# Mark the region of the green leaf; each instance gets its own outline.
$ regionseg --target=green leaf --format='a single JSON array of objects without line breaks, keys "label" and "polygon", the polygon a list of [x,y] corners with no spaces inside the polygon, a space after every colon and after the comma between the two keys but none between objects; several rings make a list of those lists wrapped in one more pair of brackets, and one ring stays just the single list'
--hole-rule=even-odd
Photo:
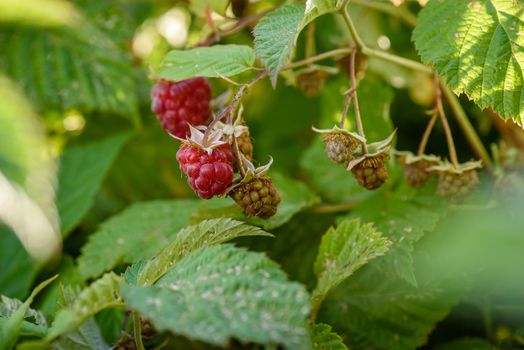
[{"label": "green leaf", "polygon": [[23,322],[25,317],[29,310],[30,305],[37,294],[53,281],[57,276],[54,276],[43,282],[38,285],[32,292],[28,299],[24,303],[19,305],[15,311],[11,311],[9,316],[6,320],[2,320],[2,326],[0,329],[0,348],[7,350],[11,349],[14,345],[16,341],[20,331]]},{"label": "green leaf", "polygon": [[15,298],[25,298],[29,292],[32,284],[38,272],[38,267],[35,261],[31,258],[13,232],[4,226],[0,226],[0,247],[2,247],[0,257],[0,293]]},{"label": "green leaf", "polygon": [[13,0],[4,0],[0,2],[0,22],[19,23],[42,26],[68,25],[72,25],[81,18],[74,6],[68,2],[57,0],[27,0],[23,1]]},{"label": "green leaf", "polygon": [[232,76],[243,72],[252,68],[255,60],[255,56],[252,48],[244,45],[216,45],[209,47],[201,47],[188,50],[171,50],[165,57],[157,73],[158,76],[163,78],[177,81],[186,79],[197,76],[210,77]]},{"label": "green leaf", "polygon": [[[47,333],[47,322],[43,314],[39,311],[29,308],[24,315],[24,319],[20,327],[20,331],[19,332],[20,336],[29,336],[44,337]],[[0,295],[0,328],[2,328],[4,322],[12,316],[23,304],[20,300],[9,298],[3,295]]]},{"label": "green leaf", "polygon": [[206,220],[196,225],[187,227],[179,231],[174,242],[165,247],[156,257],[146,263],[138,277],[138,285],[149,285],[155,282],[168,271],[173,266],[184,257],[197,249],[222,243],[239,237],[256,236],[265,236],[272,237],[272,235],[254,226],[247,225],[241,222],[227,218],[223,219],[218,219]]},{"label": "green leaf", "polygon": [[317,310],[323,300],[330,291],[364,265],[370,260],[385,254],[389,248],[390,242],[369,223],[362,225],[359,219],[342,221],[336,229],[332,227],[325,234],[322,239],[314,266],[314,270],[318,278],[318,283],[312,294],[312,301],[313,309]]},{"label": "green leaf", "polygon": [[366,266],[331,292],[322,305],[318,319],[329,321],[338,334],[342,335],[349,342],[348,346],[360,349],[371,348],[379,350],[396,350],[415,349],[426,342],[428,336],[438,322],[442,320],[449,312],[451,308],[459,299],[459,294],[448,290],[443,290],[439,283],[428,277],[428,281],[419,281],[419,288],[415,287],[373,267],[380,259]]},{"label": "green leaf", "polygon": [[192,213],[203,202],[198,200],[159,200],[133,204],[121,213],[101,224],[100,229],[89,237],[88,241],[82,248],[78,263],[80,273],[85,279],[96,277],[121,263],[128,264],[134,263],[142,259],[147,259],[152,257],[168,244],[174,240],[178,231],[189,223],[189,219]]},{"label": "green leaf", "polygon": [[70,232],[81,220],[91,207],[103,179],[124,143],[129,139],[131,133],[121,133],[102,140],[71,148],[66,150],[61,158],[61,162],[59,174],[59,183],[57,199],[62,232],[63,236],[67,236]]},{"label": "green leaf", "polygon": [[51,344],[51,350],[107,350],[111,347],[105,343],[99,328],[93,318],[88,318],[83,324],[78,327],[78,329],[66,335],[60,337]]},{"label": "green leaf", "polygon": [[287,4],[270,13],[261,20],[254,29],[255,41],[255,51],[257,55],[264,64],[269,73],[273,86],[276,86],[278,74],[281,69],[287,62],[295,45],[299,32],[298,28],[304,15],[305,6],[301,4]]},{"label": "green leaf", "polygon": [[243,342],[253,342],[265,344],[284,344],[287,348],[306,349],[310,347],[306,326],[306,318],[309,312],[308,295],[304,287],[297,283],[289,282],[277,265],[262,254],[249,252],[231,245],[219,245],[200,249],[186,256],[170,271],[153,286],[142,288],[130,285],[124,285],[124,294],[127,304],[141,312],[150,319],[158,330],[166,330],[217,345],[225,346],[231,336]]},{"label": "green leaf", "polygon": [[319,323],[321,324],[314,324],[310,326],[310,335],[313,347],[314,350],[348,350],[341,337],[337,334],[332,331],[332,327],[326,324]]},{"label": "green leaf", "polygon": [[521,33],[524,26],[524,13],[521,1],[494,0],[485,0],[471,1],[462,0],[458,1],[432,1],[421,11],[413,36],[416,45],[424,62],[431,64],[456,94],[464,93],[482,108],[492,107],[503,119],[514,119],[519,125],[524,125],[524,80],[523,76],[524,58],[524,37]]},{"label": "green leaf", "polygon": [[360,218],[367,222],[374,222],[376,226],[393,244],[386,256],[377,262],[381,268],[388,272],[396,275],[412,285],[417,287],[412,254],[415,245],[426,233],[434,230],[445,209],[442,201],[432,195],[427,195],[422,191],[415,191],[404,185],[393,192],[389,191],[383,192],[366,200],[346,217],[351,218]]},{"label": "green leaf", "polygon": [[123,306],[123,302],[120,296],[121,282],[121,278],[112,272],[106,274],[81,291],[76,297],[67,296],[67,293],[72,294],[66,290],[62,293],[66,293],[65,298],[66,305],[58,312],[45,340],[48,343],[63,335],[73,331],[91,317],[100,311],[107,308]]},{"label": "green leaf", "polygon": [[4,58],[0,63],[0,67],[23,88],[28,96],[40,111],[77,109],[84,113],[98,112],[102,114],[110,114],[122,116],[131,120],[137,125],[140,121],[138,111],[138,105],[134,69],[130,56],[121,50],[108,35],[89,23],[82,21],[74,28],[61,27],[49,29],[44,31],[24,28],[4,30],[0,33],[0,53]]},{"label": "green leaf", "polygon": [[[192,222],[197,222],[206,219],[220,217],[230,217],[237,220],[243,221],[249,224],[261,227],[265,230],[272,230],[281,226],[288,222],[295,215],[301,211],[311,207],[320,202],[320,199],[313,193],[301,182],[278,173],[272,173],[271,177],[281,197],[281,202],[275,215],[268,219],[261,219],[253,217],[246,217],[242,212],[241,208],[231,200],[217,199],[208,204],[203,204],[196,213],[192,216]],[[211,208],[209,204],[214,205],[216,201],[216,208]]]}]

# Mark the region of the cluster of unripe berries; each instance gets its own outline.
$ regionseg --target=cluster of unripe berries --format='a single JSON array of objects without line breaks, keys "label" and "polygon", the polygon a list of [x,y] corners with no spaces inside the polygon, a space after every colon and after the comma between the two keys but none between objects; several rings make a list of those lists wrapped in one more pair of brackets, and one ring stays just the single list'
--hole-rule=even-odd
[{"label": "cluster of unripe berries", "polygon": [[[178,82],[163,80],[158,81],[152,88],[152,110],[156,115],[162,127],[170,134],[182,142],[176,156],[181,171],[187,176],[188,184],[200,198],[209,199],[215,196],[224,196],[229,195],[243,210],[246,215],[267,218],[274,215],[280,202],[280,198],[270,178],[263,174],[268,167],[256,169],[252,166],[253,145],[247,127],[243,126],[234,129],[230,135],[219,128],[207,129],[212,113],[211,109],[212,90],[206,78],[194,78]],[[248,168],[238,180],[234,179],[235,168],[240,169]],[[235,160],[232,144],[238,146],[240,161]]]},{"label": "cluster of unripe berries", "polygon": [[[364,150],[365,140],[360,135],[335,127],[327,130],[313,129],[323,134],[322,138],[324,142],[328,158],[350,171],[361,186],[369,190],[378,189],[388,178],[388,172],[385,162],[388,158],[393,134],[385,140],[367,145]],[[453,165],[443,161],[438,157],[430,155],[415,156],[410,152],[395,152],[398,160],[403,169],[404,176],[409,185],[415,188],[420,188],[428,182],[433,174],[438,174],[438,182],[436,191],[437,195],[456,201],[464,199],[476,189],[479,182],[477,171],[481,166],[480,162],[472,161],[457,165]]]},{"label": "cluster of unripe berries", "polygon": [[438,181],[436,193],[441,197],[457,201],[462,200],[474,192],[477,187],[479,182],[477,170],[481,168],[481,161],[472,161],[456,165],[444,162],[437,156],[424,154],[420,155],[415,155],[410,152],[403,152],[396,152],[397,158],[402,167],[404,176],[409,185],[414,188],[419,188],[427,184],[434,174],[438,174]]},{"label": "cluster of unripe berries", "polygon": [[353,174],[358,183],[363,187],[369,190],[373,190],[379,188],[388,178],[387,168],[385,162],[389,157],[388,152],[391,146],[392,140],[394,133],[385,140],[367,145],[365,138],[359,135],[337,127],[326,130],[313,129],[316,131],[323,134],[322,138],[325,144],[327,156],[334,162],[344,167]]}]

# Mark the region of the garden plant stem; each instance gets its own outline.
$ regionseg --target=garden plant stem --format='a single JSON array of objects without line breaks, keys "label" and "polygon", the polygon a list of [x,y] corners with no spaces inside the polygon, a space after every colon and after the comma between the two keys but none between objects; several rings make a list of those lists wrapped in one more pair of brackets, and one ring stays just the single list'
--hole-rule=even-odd
[{"label": "garden plant stem", "polygon": [[[355,61],[357,51],[355,47],[351,53],[350,62],[350,75],[351,83],[352,87],[351,87],[353,99],[353,103],[354,109],[357,128],[359,135],[365,139],[365,135],[362,123],[359,106],[358,102],[357,87],[356,76],[355,71],[356,59]],[[366,154],[367,152],[367,147],[366,142],[362,144],[363,153]]]},{"label": "garden plant stem", "polygon": [[437,111],[434,111],[429,122],[428,123],[418,148],[417,155],[420,156],[424,153],[429,137],[437,119],[438,115]]},{"label": "garden plant stem", "polygon": [[140,316],[139,312],[133,312],[133,320],[135,344],[136,344],[137,350],[145,350],[143,343],[141,331],[141,323]]},{"label": "garden plant stem", "polygon": [[458,161],[455,147],[453,138],[450,127],[443,108],[442,101],[442,95],[440,87],[440,83],[437,75],[435,73],[434,77],[435,93],[435,108],[437,113],[440,117],[445,133],[446,138],[451,162],[454,167],[458,167]]}]

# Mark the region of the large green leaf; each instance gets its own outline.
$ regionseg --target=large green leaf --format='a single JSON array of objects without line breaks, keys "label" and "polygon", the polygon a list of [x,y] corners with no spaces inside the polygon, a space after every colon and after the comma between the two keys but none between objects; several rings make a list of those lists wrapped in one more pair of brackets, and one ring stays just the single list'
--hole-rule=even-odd
[{"label": "large green leaf", "polygon": [[178,233],[175,240],[167,246],[154,258],[146,263],[137,278],[138,285],[149,285],[155,282],[168,271],[173,266],[184,257],[197,249],[222,243],[239,237],[256,236],[272,236],[272,235],[254,226],[247,225],[241,222],[226,218],[224,219],[215,219],[203,221],[196,225],[190,226],[183,229]]},{"label": "large green leaf", "polygon": [[448,1],[439,1],[433,0],[421,11],[413,36],[416,45],[424,62],[432,64],[436,70],[445,80],[455,93],[465,93],[482,108],[492,107],[503,119],[514,119],[518,124],[524,125],[524,80],[523,76],[524,58],[524,37],[521,32],[524,25],[524,3],[519,0],[484,0],[470,1],[466,0]]},{"label": "large green leaf", "polygon": [[314,324],[310,326],[310,336],[312,341],[313,349],[316,350],[348,350],[341,337],[337,334],[331,331],[332,327],[326,324]]},{"label": "large green leaf", "polygon": [[188,255],[154,285],[149,287],[124,286],[124,294],[127,304],[141,312],[150,319],[158,330],[166,330],[210,343],[225,346],[231,336],[245,342],[253,342],[265,344],[282,344],[291,349],[306,349],[310,348],[306,318],[309,312],[309,297],[304,287],[299,284],[289,281],[277,265],[262,254],[249,252],[231,245],[219,245],[200,249]]},{"label": "large green leaf", "polygon": [[426,233],[434,230],[445,210],[444,203],[433,195],[428,195],[421,191],[415,191],[404,185],[394,191],[385,191],[374,196],[359,204],[357,208],[349,214],[349,218],[360,218],[367,222],[373,222],[384,235],[394,243],[386,256],[378,261],[379,266],[390,273],[394,274],[417,287],[417,282],[414,270],[412,253],[416,242],[420,240]]},{"label": "large green leaf", "polygon": [[343,221],[337,228],[330,228],[323,237],[320,245],[318,254],[314,266],[315,273],[318,277],[318,283],[312,294],[312,300],[313,310],[316,312],[322,301],[330,291],[350,276],[370,260],[385,254],[387,251],[390,243],[381,233],[376,231],[372,224],[361,224],[359,219]]},{"label": "large green leaf", "polygon": [[203,202],[198,200],[159,200],[134,204],[119,214],[102,223],[99,230],[90,236],[88,241],[82,249],[82,253],[78,260],[80,274],[86,279],[96,277],[121,263],[128,264],[134,263],[142,259],[147,259],[152,257],[168,244],[174,240],[179,230],[189,223],[190,214]]},{"label": "large green leaf", "polygon": [[248,70],[252,68],[255,60],[255,56],[252,48],[242,45],[232,45],[217,45],[209,47],[201,47],[188,50],[171,50],[165,57],[157,73],[157,75],[163,78],[177,81],[199,76],[211,77],[232,76]]},{"label": "large green leaf", "polygon": [[274,216],[268,219],[261,219],[253,217],[246,217],[239,206],[235,204],[231,204],[232,200],[217,199],[212,201],[211,206],[216,204],[217,208],[213,208],[205,202],[193,216],[191,220],[197,222],[205,218],[224,217],[230,217],[257,226],[261,227],[266,230],[271,230],[279,227],[285,224],[296,214],[305,209],[310,208],[321,200],[302,183],[294,179],[284,176],[279,173],[273,173],[271,177],[282,199],[277,212]]},{"label": "large green leaf", "polygon": [[0,225],[0,245],[1,249],[0,260],[0,293],[11,297],[20,299],[26,297],[36,276],[38,271],[38,267],[36,263],[25,250],[15,235],[8,228]]},{"label": "large green leaf", "polygon": [[0,335],[0,349],[9,350],[14,346],[27,313],[29,312],[31,304],[38,293],[54,280],[58,276],[54,276],[41,283],[33,290],[31,294],[25,302],[18,305],[16,309],[9,312],[9,316],[5,319],[1,320]]},{"label": "large green leaf", "polygon": [[442,289],[441,285],[435,281],[419,281],[419,288],[414,287],[388,274],[372,267],[379,259],[360,270],[353,276],[330,293],[323,303],[318,317],[320,321],[329,322],[337,333],[347,339],[350,346],[359,349],[373,348],[379,350],[398,350],[415,349],[426,342],[428,336],[438,322],[442,320],[458,300],[458,294],[452,291]]},{"label": "large green leaf", "polygon": [[59,174],[59,183],[57,200],[59,213],[61,220],[61,229],[64,236],[68,234],[81,220],[91,207],[103,179],[119,151],[131,135],[128,133],[120,133],[106,139],[75,147],[66,150],[61,158],[61,162]]},{"label": "large green leaf", "polygon": [[110,37],[96,27],[84,21],[80,21],[74,29],[62,27],[44,30],[38,30],[27,28],[20,28],[0,31],[0,52],[4,59],[0,61],[0,66],[18,83],[41,111],[52,109],[66,110],[74,108],[86,113],[95,112],[120,115],[138,124],[139,120],[136,88],[134,77],[134,70],[130,56],[119,49]]},{"label": "large green leaf", "polygon": [[283,66],[288,61],[296,42],[299,32],[299,26],[304,15],[305,6],[301,4],[287,4],[270,13],[261,20],[254,29],[255,41],[255,51],[257,55],[264,64],[269,73],[273,86],[275,86],[279,72]]}]

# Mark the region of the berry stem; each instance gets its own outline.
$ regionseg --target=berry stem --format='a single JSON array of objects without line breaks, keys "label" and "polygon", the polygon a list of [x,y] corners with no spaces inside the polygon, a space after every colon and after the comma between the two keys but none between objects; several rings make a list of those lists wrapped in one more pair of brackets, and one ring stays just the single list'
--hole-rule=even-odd
[{"label": "berry stem", "polygon": [[341,13],[345,22],[358,50],[362,50],[366,47],[363,41],[357,31],[356,28],[351,19],[348,12],[347,2],[342,6],[341,11]]},{"label": "berry stem", "polygon": [[466,139],[475,153],[483,162],[483,163],[489,171],[493,172],[493,164],[489,154],[472,125],[460,103],[456,95],[444,84],[442,84],[442,90],[457,122],[461,128]]},{"label": "berry stem", "polygon": [[137,312],[133,312],[133,322],[134,336],[137,350],[145,350],[142,338],[141,329],[141,325],[140,314]]},{"label": "berry stem", "polygon": [[[351,54],[350,61],[350,76],[351,82],[352,88],[351,86],[352,93],[347,95],[353,95],[353,103],[357,128],[359,135],[365,138],[365,135],[361,118],[357,92],[357,84],[355,70],[355,66],[356,62],[355,61],[357,50],[358,49],[354,48]],[[363,142],[362,146],[364,154],[368,153],[367,152],[367,145]]]},{"label": "berry stem", "polygon": [[216,115],[208,126],[204,134],[203,143],[206,144],[208,137],[210,132],[217,123],[225,116],[231,115],[235,110],[243,96],[246,91],[253,85],[261,79],[267,75],[267,71],[264,70],[256,77],[252,80],[246,84],[242,85],[235,95],[231,103],[218,114]]},{"label": "berry stem", "polygon": [[425,130],[421,140],[418,148],[417,155],[420,156],[424,153],[430,135],[435,124],[436,120],[439,115],[435,109],[428,124]]},{"label": "berry stem", "polygon": [[344,106],[339,126],[340,129],[344,129],[345,122],[349,108],[353,96],[353,92],[355,91],[352,91],[347,94],[345,99]]},{"label": "berry stem", "polygon": [[238,166],[240,174],[244,179],[246,173],[244,167],[243,161],[237,140],[236,136],[233,133],[232,138],[232,144],[234,153]]},{"label": "berry stem", "polygon": [[442,101],[442,95],[439,80],[437,74],[434,74],[435,98],[435,107],[436,111],[440,117],[445,133],[449,151],[450,158],[453,166],[458,167],[458,161],[456,151],[452,134],[443,108]]}]

